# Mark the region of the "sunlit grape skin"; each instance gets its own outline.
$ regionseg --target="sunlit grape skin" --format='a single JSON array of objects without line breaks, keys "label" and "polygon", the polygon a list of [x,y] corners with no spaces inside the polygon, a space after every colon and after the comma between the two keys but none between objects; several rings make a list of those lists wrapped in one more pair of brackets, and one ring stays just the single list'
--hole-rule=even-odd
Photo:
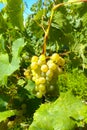
[{"label": "sunlit grape skin", "polygon": [[46,60],[46,56],[43,54],[39,56],[39,60],[44,61]]},{"label": "sunlit grape skin", "polygon": [[51,63],[48,65],[50,70],[56,70],[57,66],[55,63]]},{"label": "sunlit grape skin", "polygon": [[64,66],[65,62],[65,61],[61,56],[58,61],[58,65],[62,67]]},{"label": "sunlit grape skin", "polygon": [[55,53],[51,56],[51,60],[57,63],[60,57],[59,54]]},{"label": "sunlit grape skin", "polygon": [[40,84],[39,87],[39,91],[43,91],[41,92],[45,91],[45,84]]},{"label": "sunlit grape skin", "polygon": [[37,98],[42,98],[42,93],[41,92],[37,92],[36,95]]},{"label": "sunlit grape skin", "polygon": [[35,70],[39,67],[38,66],[37,62],[32,62],[31,65],[31,69]]},{"label": "sunlit grape skin", "polygon": [[41,71],[43,72],[47,72],[48,70],[48,66],[45,64],[44,63],[41,67]]},{"label": "sunlit grape skin", "polygon": [[44,77],[40,77],[39,79],[39,83],[45,83],[46,81]]},{"label": "sunlit grape skin", "polygon": [[48,70],[46,74],[47,77],[52,77],[53,76],[53,72],[50,70]]},{"label": "sunlit grape skin", "polygon": [[31,60],[31,62],[37,62],[38,61],[38,57],[37,56],[33,56]]}]

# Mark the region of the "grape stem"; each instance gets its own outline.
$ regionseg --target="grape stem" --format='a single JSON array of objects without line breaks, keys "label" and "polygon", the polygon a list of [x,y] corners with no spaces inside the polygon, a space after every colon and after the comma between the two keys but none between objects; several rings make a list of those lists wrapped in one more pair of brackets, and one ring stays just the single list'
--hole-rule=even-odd
[{"label": "grape stem", "polygon": [[51,24],[55,10],[59,8],[61,6],[68,5],[69,4],[73,4],[79,2],[87,2],[87,0],[77,0],[75,1],[70,1],[58,4],[53,6],[53,9],[52,7],[50,18],[48,22],[48,26],[46,30],[47,31],[43,31],[45,32],[43,44],[43,50],[42,54],[46,54],[46,46],[47,42],[50,29],[51,25]]}]

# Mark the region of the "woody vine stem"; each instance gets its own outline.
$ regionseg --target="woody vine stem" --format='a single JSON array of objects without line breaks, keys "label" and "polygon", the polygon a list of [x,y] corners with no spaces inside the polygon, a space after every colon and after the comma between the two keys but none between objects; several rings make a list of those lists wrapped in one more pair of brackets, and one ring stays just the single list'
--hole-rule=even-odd
[{"label": "woody vine stem", "polygon": [[87,0],[79,0],[75,1],[70,1],[58,4],[53,6],[50,17],[47,29],[46,29],[44,37],[43,50],[43,54],[46,54],[46,46],[47,42],[50,29],[52,20],[55,10],[61,6],[62,6],[75,3],[80,2],[87,2]]}]

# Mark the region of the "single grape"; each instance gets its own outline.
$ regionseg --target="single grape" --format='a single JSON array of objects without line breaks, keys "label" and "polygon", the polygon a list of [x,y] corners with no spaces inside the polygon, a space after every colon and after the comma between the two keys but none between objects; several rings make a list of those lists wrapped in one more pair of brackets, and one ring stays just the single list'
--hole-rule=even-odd
[{"label": "single grape", "polygon": [[12,121],[9,121],[7,124],[8,128],[11,129],[14,127],[14,123],[16,122]]},{"label": "single grape", "polygon": [[31,60],[31,62],[37,62],[38,61],[38,57],[37,56],[33,56]]},{"label": "single grape", "polygon": [[47,77],[52,77],[53,75],[53,71],[52,70],[48,70],[46,74]]},{"label": "single grape", "polygon": [[43,53],[42,56],[41,54],[38,60],[38,65],[40,65],[40,66],[46,63],[46,57]]},{"label": "single grape", "polygon": [[37,91],[39,91],[39,86],[37,84],[35,87],[35,91],[39,92]]},{"label": "single grape", "polygon": [[37,62],[32,62],[31,64],[31,68],[32,70],[36,70],[38,67],[38,66]]},{"label": "single grape", "polygon": [[65,60],[61,57],[60,57],[57,64],[62,67],[64,66],[65,62]]},{"label": "single grape", "polygon": [[36,95],[37,98],[42,98],[42,94],[43,96],[42,92],[37,92]]},{"label": "single grape", "polygon": [[57,63],[60,57],[59,54],[55,53],[51,56],[51,60],[55,62],[56,63]]},{"label": "single grape", "polygon": [[46,81],[47,80],[43,77],[40,77],[39,79],[39,83],[45,83]]},{"label": "single grape", "polygon": [[47,63],[48,66],[54,62],[52,60],[48,60]]},{"label": "single grape", "polygon": [[39,59],[38,61],[38,65],[41,66],[47,62]]},{"label": "single grape", "polygon": [[46,81],[48,82],[52,80],[52,77],[50,77],[46,76]]},{"label": "single grape", "polygon": [[39,60],[44,61],[46,61],[46,56],[43,54],[39,56]]},{"label": "single grape", "polygon": [[41,76],[44,77],[46,76],[46,73],[45,72],[41,72]]},{"label": "single grape", "polygon": [[56,70],[57,69],[57,65],[54,63],[50,63],[48,66],[50,70]]},{"label": "single grape", "polygon": [[45,84],[40,84],[39,87],[39,91],[44,92],[46,89]]},{"label": "single grape", "polygon": [[32,80],[35,82],[36,78],[35,76],[31,78],[33,79]]},{"label": "single grape", "polygon": [[40,84],[39,79],[37,77],[35,80],[35,84],[38,85]]},{"label": "single grape", "polygon": [[50,89],[47,91],[53,91],[55,87],[56,86],[50,85],[48,89]]},{"label": "single grape", "polygon": [[36,76],[38,74],[34,71],[36,70],[31,70],[33,76]]},{"label": "single grape", "polygon": [[41,67],[41,71],[43,72],[47,72],[48,70],[48,66],[45,64],[44,63]]},{"label": "single grape", "polygon": [[29,79],[30,77],[30,70],[26,69],[24,73],[24,76]]}]

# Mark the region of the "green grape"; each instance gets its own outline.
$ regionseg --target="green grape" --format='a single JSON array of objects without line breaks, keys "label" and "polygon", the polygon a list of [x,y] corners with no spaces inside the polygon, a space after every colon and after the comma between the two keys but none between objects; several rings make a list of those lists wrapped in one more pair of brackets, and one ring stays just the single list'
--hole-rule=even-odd
[{"label": "green grape", "polygon": [[33,56],[31,60],[31,62],[37,62],[38,61],[38,57],[37,56]]},{"label": "green grape", "polygon": [[35,82],[36,78],[35,76],[31,78],[33,79],[32,80]]},{"label": "green grape", "polygon": [[43,53],[42,56],[41,54],[38,61],[38,65],[40,65],[40,66],[46,63],[46,57]]},{"label": "green grape", "polygon": [[60,57],[57,53],[55,53],[51,56],[51,60],[57,63]]},{"label": "green grape", "polygon": [[44,92],[46,89],[45,84],[40,84],[39,87],[39,91]]},{"label": "green grape", "polygon": [[55,63],[51,63],[48,65],[50,70],[56,70],[57,69],[57,65]]},{"label": "green grape", "polygon": [[43,96],[42,92],[37,92],[36,95],[37,98],[42,98],[42,94]]},{"label": "green grape", "polygon": [[64,66],[65,62],[65,60],[61,57],[60,57],[57,64],[62,67]]},{"label": "green grape", "polygon": [[56,86],[50,85],[48,89],[50,90],[48,91],[53,91],[55,87]]},{"label": "green grape", "polygon": [[44,77],[46,76],[46,73],[45,72],[41,72],[41,76]]},{"label": "green grape", "polygon": [[39,79],[37,77],[35,80],[35,84],[38,85],[40,84]]},{"label": "green grape", "polygon": [[24,75],[26,78],[30,79],[30,70],[26,69],[24,73]]},{"label": "green grape", "polygon": [[38,67],[38,66],[37,62],[32,62],[31,64],[31,68],[32,70],[36,70]]},{"label": "green grape", "polygon": [[51,77],[53,76],[53,71],[52,70],[48,70],[46,74],[46,76],[50,78]]},{"label": "green grape", "polygon": [[31,70],[33,76],[36,76],[38,74],[34,71],[36,70]]},{"label": "green grape", "polygon": [[41,67],[41,71],[43,72],[47,72],[48,70],[48,66],[45,64],[44,63]]},{"label": "green grape", "polygon": [[7,124],[8,128],[11,129],[14,127],[14,123],[16,122],[12,121],[9,121]]},{"label": "green grape", "polygon": [[41,66],[47,62],[39,59],[38,61],[38,65]]},{"label": "green grape", "polygon": [[37,91],[39,91],[39,86],[35,86],[35,91],[39,92]]},{"label": "green grape", "polygon": [[39,79],[39,83],[45,83],[46,81],[47,80],[43,77],[40,77]]},{"label": "green grape", "polygon": [[40,54],[39,60],[44,61],[46,61],[46,57],[43,53],[41,56]]},{"label": "green grape", "polygon": [[47,63],[48,66],[54,62],[52,60],[48,60]]},{"label": "green grape", "polygon": [[52,77],[50,77],[46,76],[46,81],[48,82],[52,80]]},{"label": "green grape", "polygon": [[58,68],[58,74],[62,74],[63,71],[62,70],[59,66]]}]

